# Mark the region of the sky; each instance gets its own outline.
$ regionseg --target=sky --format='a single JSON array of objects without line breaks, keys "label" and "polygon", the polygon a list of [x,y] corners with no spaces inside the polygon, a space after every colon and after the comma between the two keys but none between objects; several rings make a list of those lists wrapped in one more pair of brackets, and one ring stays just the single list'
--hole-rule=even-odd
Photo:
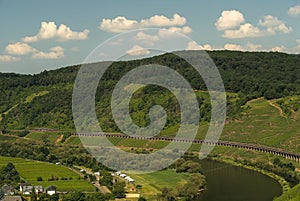
[{"label": "sky", "polygon": [[[203,49],[208,50],[223,49],[245,51],[276,51],[294,54],[300,53],[300,0],[273,1],[269,0],[236,1],[196,0],[185,1],[179,0],[168,1],[154,0],[149,1],[135,0],[126,1],[122,0],[100,1],[60,1],[54,0],[48,1],[32,0],[28,1],[6,0],[0,0],[0,72],[12,72],[28,74],[38,73],[42,71],[82,63],[93,50],[100,44],[120,34],[139,29],[141,30],[134,33],[134,37],[148,42],[148,49],[152,42],[158,42],[167,37],[172,37],[164,32],[178,32],[185,35],[192,40],[183,47],[188,50],[194,50]],[[136,55],[149,56],[149,51],[141,44],[132,43],[126,53],[130,55]],[[144,28],[155,28],[161,30],[154,33],[144,32]]]}]

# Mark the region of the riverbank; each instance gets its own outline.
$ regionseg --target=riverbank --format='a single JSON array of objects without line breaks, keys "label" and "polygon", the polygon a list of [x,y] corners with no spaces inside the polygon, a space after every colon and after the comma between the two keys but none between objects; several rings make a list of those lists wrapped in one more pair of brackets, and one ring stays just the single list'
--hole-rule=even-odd
[{"label": "riverbank", "polygon": [[282,177],[274,173],[254,166],[246,165],[240,162],[236,162],[233,158],[230,158],[222,156],[216,156],[212,157],[208,157],[209,160],[212,160],[229,164],[236,166],[241,167],[258,172],[267,176],[270,177],[275,180],[281,185],[283,193],[284,193],[291,189],[291,188],[288,182]]}]

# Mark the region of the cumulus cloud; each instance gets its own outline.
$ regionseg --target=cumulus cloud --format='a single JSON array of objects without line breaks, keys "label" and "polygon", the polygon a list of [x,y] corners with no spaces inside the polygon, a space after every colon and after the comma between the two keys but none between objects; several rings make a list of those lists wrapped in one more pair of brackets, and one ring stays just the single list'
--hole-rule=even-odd
[{"label": "cumulus cloud", "polygon": [[228,50],[237,51],[258,51],[262,50],[262,45],[250,43],[247,43],[247,44],[243,46],[238,44],[231,44],[229,43],[224,45],[224,49]]},{"label": "cumulus cloud", "polygon": [[192,30],[189,26],[186,26],[182,27],[171,27],[167,29],[168,31],[180,33],[184,34],[188,34],[192,32]]},{"label": "cumulus cloud", "polygon": [[132,56],[150,55],[148,54],[150,54],[150,51],[140,46],[136,45],[135,44],[132,48],[127,51],[127,55],[128,54]]},{"label": "cumulus cloud", "polygon": [[10,54],[19,55],[24,55],[34,52],[38,51],[37,50],[29,45],[25,43],[19,42],[11,44],[10,44],[6,46],[5,51]]},{"label": "cumulus cloud", "polygon": [[276,17],[269,15],[266,16],[265,15],[263,20],[259,20],[259,24],[262,26],[267,28],[267,30],[266,31],[272,34],[276,34],[274,33],[279,32],[288,33],[292,31],[292,29],[291,27],[287,27],[284,22],[280,20]]},{"label": "cumulus cloud", "polygon": [[146,45],[150,46],[154,44],[156,42],[160,40],[158,35],[153,35],[147,34],[141,31],[142,32],[138,32],[135,37],[135,39],[134,37],[135,41],[141,42]]},{"label": "cumulus cloud", "polygon": [[277,33],[289,33],[293,31],[292,27],[288,27],[284,22],[275,17],[271,15],[264,16],[262,20],[261,18],[258,23],[259,26],[255,26],[250,23],[243,23],[245,20],[241,12],[234,10],[229,11],[223,11],[221,16],[215,24],[216,28],[219,30],[223,30],[224,32],[222,36],[225,38],[238,39],[236,38],[259,37],[273,35]]},{"label": "cumulus cloud", "polygon": [[211,45],[207,44],[206,44],[202,46],[198,44],[194,41],[192,41],[188,43],[186,50],[212,50],[212,49]]},{"label": "cumulus cloud", "polygon": [[182,27],[177,27],[163,28],[158,31],[158,33],[157,33],[160,38],[167,38],[174,37],[178,37],[178,34],[176,33],[183,34],[188,34],[192,32],[192,29],[190,27],[186,26]]},{"label": "cumulus cloud", "polygon": [[287,52],[288,51],[286,47],[284,46],[276,46],[270,49],[272,50],[270,51],[275,52]]},{"label": "cumulus cloud", "polygon": [[300,14],[300,5],[296,5],[294,6],[289,8],[288,13],[290,16],[296,16]]},{"label": "cumulus cloud", "polygon": [[33,53],[32,56],[33,59],[56,59],[64,57],[64,49],[62,47],[58,46],[54,47],[49,49],[51,50],[49,52],[45,52],[41,51]]},{"label": "cumulus cloud", "polygon": [[244,17],[242,13],[236,10],[226,10],[228,11],[223,11],[217,22],[216,21],[215,25],[218,30],[222,30],[234,28],[238,26],[245,21]]},{"label": "cumulus cloud", "polygon": [[21,60],[20,59],[20,58],[8,55],[0,55],[0,62],[13,62]]},{"label": "cumulus cloud", "polygon": [[223,37],[228,38],[236,39],[237,38],[256,37],[259,37],[264,35],[264,32],[259,29],[259,28],[252,25],[252,24],[247,23],[240,26],[239,29],[235,30],[225,30],[223,36]]},{"label": "cumulus cloud", "polygon": [[172,19],[162,15],[155,15],[147,19],[143,19],[139,21],[135,20],[127,19],[127,18],[123,16],[119,16],[113,19],[106,19],[104,18],[100,24],[99,28],[102,30],[109,32],[113,32],[118,33],[126,31],[133,29],[143,28],[150,27],[165,27],[178,26],[182,26],[186,23],[186,19],[178,14],[174,14]]},{"label": "cumulus cloud", "polygon": [[28,42],[26,43],[34,42],[47,39],[56,38],[61,41],[70,40],[83,40],[87,39],[89,32],[89,30],[85,29],[84,31],[80,32],[76,32],[71,30],[71,28],[63,24],[61,24],[58,28],[55,22],[41,22],[41,27],[38,33],[34,36],[29,36],[22,38],[23,42]]}]

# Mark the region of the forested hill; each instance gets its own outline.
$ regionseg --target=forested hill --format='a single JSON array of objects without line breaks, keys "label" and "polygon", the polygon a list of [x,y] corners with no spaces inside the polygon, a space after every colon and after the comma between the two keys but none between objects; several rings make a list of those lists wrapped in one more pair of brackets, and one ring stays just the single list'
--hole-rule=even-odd
[{"label": "forested hill", "polygon": [[[73,84],[80,66],[81,65],[77,65],[39,73],[34,75],[23,75],[11,73],[0,73],[0,123],[1,129],[23,129],[35,127],[56,127],[62,129],[73,129],[71,110],[71,101]],[[254,98],[263,96],[267,99],[272,99],[291,95],[300,94],[300,55],[292,55],[274,52],[248,52],[226,51],[210,51],[208,53],[218,68],[222,77],[227,92],[237,93],[238,98],[234,101],[228,103],[236,106],[231,106],[228,113],[232,115],[239,112],[239,108],[247,100]],[[177,71],[187,79],[195,90],[205,90],[206,88],[201,78],[187,62],[173,54],[168,53],[163,55],[153,57],[139,60],[129,61],[122,61],[113,63],[107,71],[99,84],[97,102],[99,119],[104,121],[108,128],[115,129],[109,110],[109,100],[112,90],[119,79],[130,70],[138,66],[152,63],[169,66]],[[157,100],[159,104],[168,106],[171,103],[178,104],[172,95],[168,91],[155,87],[146,88],[138,93],[137,98],[146,95],[146,101],[153,103],[153,99]],[[139,125],[146,125],[148,121],[146,114],[137,113],[136,117],[144,120]],[[209,107],[202,107],[202,118],[209,119]],[[199,95],[199,104],[203,105],[207,104],[206,97]],[[174,117],[178,117],[177,111],[169,108]],[[146,92],[153,92],[155,98],[148,97]],[[170,118],[168,121],[170,125],[175,122]],[[133,109],[138,102],[133,101],[132,105]],[[168,104],[163,101],[169,100]]]}]

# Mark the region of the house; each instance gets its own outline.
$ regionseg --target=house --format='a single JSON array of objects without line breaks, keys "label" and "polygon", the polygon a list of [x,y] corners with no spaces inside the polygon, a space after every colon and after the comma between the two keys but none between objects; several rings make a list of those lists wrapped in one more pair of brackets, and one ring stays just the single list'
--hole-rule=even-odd
[{"label": "house", "polygon": [[94,172],[94,175],[99,176],[100,176],[100,172]]},{"label": "house", "polygon": [[0,200],[3,201],[22,201],[22,197],[20,196],[5,196]]},{"label": "house", "polygon": [[20,190],[24,195],[28,195],[32,192],[33,186],[31,184],[25,183],[21,183],[20,186]]},{"label": "house", "polygon": [[119,176],[124,178],[128,176],[125,174],[120,174]]},{"label": "house", "polygon": [[46,188],[46,193],[50,195],[52,195],[56,194],[56,186],[48,186],[50,187]]},{"label": "house", "polygon": [[14,195],[15,191],[13,186],[5,184],[4,184],[1,189],[2,189],[2,190],[4,193],[4,195]]},{"label": "house", "polygon": [[133,183],[134,181],[135,180],[128,176],[124,178],[126,179],[124,180],[128,180],[126,181]]},{"label": "house", "polygon": [[119,171],[118,170],[115,174],[119,176],[120,176],[121,172]]},{"label": "house", "polygon": [[36,194],[38,194],[43,193],[43,187],[41,186],[34,186],[34,187]]}]

